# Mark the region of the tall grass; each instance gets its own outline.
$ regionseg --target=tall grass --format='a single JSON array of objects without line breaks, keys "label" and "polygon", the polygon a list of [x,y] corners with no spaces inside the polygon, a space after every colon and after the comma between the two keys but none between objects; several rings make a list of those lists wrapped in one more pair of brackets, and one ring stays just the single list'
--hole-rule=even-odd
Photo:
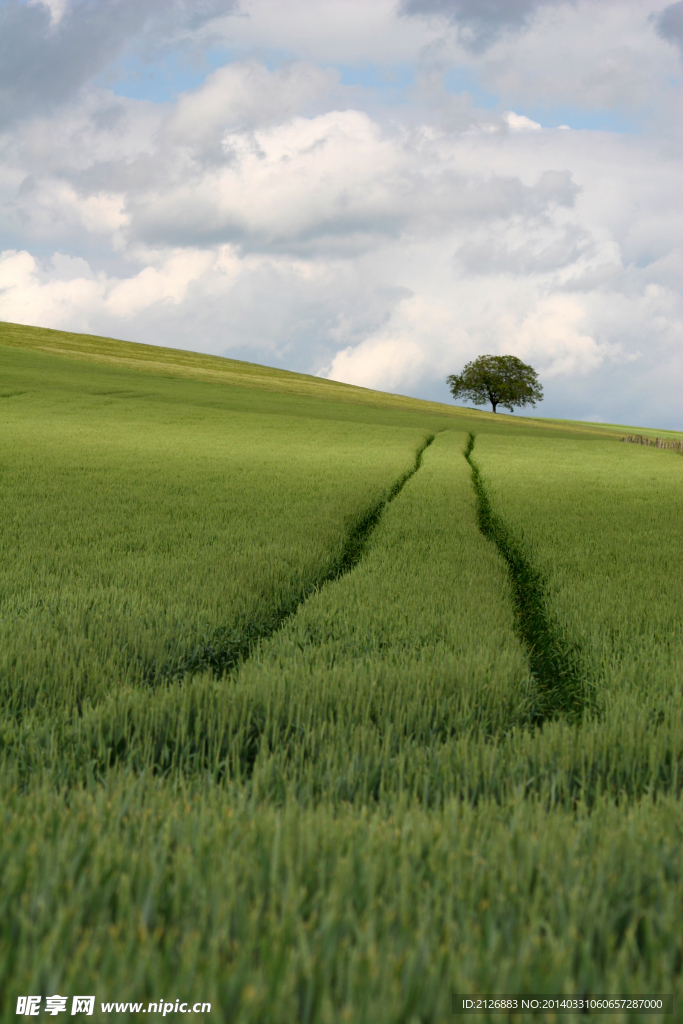
[{"label": "tall grass", "polygon": [[508,567],[518,634],[527,646],[530,668],[537,683],[538,697],[532,717],[536,724],[542,724],[545,720],[560,716],[573,720],[581,720],[593,698],[592,688],[586,679],[576,649],[569,642],[547,612],[542,575],[526,554],[501,516],[494,511],[477,463],[472,456],[476,438],[471,432],[464,455],[472,470],[472,482],[477,498],[477,516],[480,530],[486,538],[496,545]]},{"label": "tall grass", "polygon": [[528,437],[523,443],[483,434],[477,441],[478,458],[495,508],[501,510],[507,523],[546,580],[547,610],[581,649],[587,675],[596,683],[603,715],[611,719],[629,704],[635,717],[641,716],[655,727],[676,717],[680,691],[680,666],[683,662],[683,549],[676,542],[664,542],[683,508],[683,464],[667,451],[595,441],[550,440]]},{"label": "tall grass", "polygon": [[[669,453],[522,422],[448,418],[214,385],[14,349],[5,362],[8,397],[0,402],[2,490],[0,793],[0,1014],[14,1020],[17,995],[95,993],[101,1001],[211,1001],[212,1017],[241,1024],[446,1022],[455,992],[682,993],[683,820],[680,813],[683,709],[679,679],[681,558],[668,529],[683,496],[682,463]],[[536,647],[551,636],[570,644],[597,699],[578,716],[561,702],[539,716],[554,683],[552,657],[539,669]],[[468,431],[475,433],[475,484],[466,458]],[[524,627],[524,601],[530,602],[540,634]]]},{"label": "tall grass", "polygon": [[438,812],[407,806],[390,813],[345,807],[304,808],[291,798],[278,807],[223,787],[177,788],[145,778],[125,780],[113,775],[105,786],[59,794],[45,787],[1,794],[4,854],[1,976],[9,1020],[19,993],[95,992],[99,1001],[199,1000],[212,1002],[212,1018],[243,1022],[340,1021],[378,1022],[451,1020],[451,994],[504,992],[669,993],[683,958],[679,911],[683,893],[683,838],[678,803],[670,798],[619,809],[607,801],[587,812],[550,811],[527,799],[514,799],[505,806],[451,802]]},{"label": "tall grass", "polygon": [[70,389],[55,388],[49,365],[32,375],[32,390],[0,406],[4,458],[0,513],[0,692],[6,711],[19,715],[38,702],[47,710],[94,700],[119,685],[153,685],[202,666],[229,667],[258,637],[271,631],[345,556],[345,545],[356,526],[385,498],[398,477],[407,470],[426,431],[418,425],[388,426],[345,419],[329,422],[299,415],[296,402],[280,399],[279,407],[234,411],[222,393],[206,394],[207,386],[173,381],[155,392],[144,375],[115,377],[107,369],[69,376]]}]

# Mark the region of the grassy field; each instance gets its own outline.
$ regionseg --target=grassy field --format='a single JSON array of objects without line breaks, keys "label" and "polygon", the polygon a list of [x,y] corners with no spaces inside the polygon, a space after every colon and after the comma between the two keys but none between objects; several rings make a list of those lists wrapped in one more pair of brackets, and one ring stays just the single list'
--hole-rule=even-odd
[{"label": "grassy field", "polygon": [[[674,994],[680,1020],[683,961],[683,703],[681,699],[683,555],[675,538],[683,497],[683,459],[673,452],[617,443],[620,430],[459,410],[238,363],[0,324],[0,457],[2,516],[0,572],[0,902],[0,989],[3,1019],[14,1019],[19,995],[96,994],[95,1018],[146,1019],[151,1005],[212,1003],[204,1018],[240,1022],[418,1024],[451,1020],[455,993]],[[673,1020],[671,1016],[614,1013],[605,1020]]]}]

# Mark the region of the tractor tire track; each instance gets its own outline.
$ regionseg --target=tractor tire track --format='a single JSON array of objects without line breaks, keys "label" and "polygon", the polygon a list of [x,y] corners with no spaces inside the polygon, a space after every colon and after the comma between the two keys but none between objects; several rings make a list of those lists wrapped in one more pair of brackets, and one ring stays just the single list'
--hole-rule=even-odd
[{"label": "tractor tire track", "polygon": [[386,495],[362,514],[349,531],[339,556],[319,576],[305,584],[287,601],[274,611],[260,619],[254,619],[216,630],[179,661],[173,663],[170,657],[161,664],[154,662],[141,665],[137,673],[144,683],[151,686],[167,683],[204,670],[209,670],[218,676],[225,676],[247,659],[260,641],[267,639],[277,632],[305,601],[324,586],[341,578],[356,567],[363,555],[369,539],[389,503],[395,499],[408,481],[420,468],[423,454],[434,440],[435,434],[429,434],[416,452],[413,465],[397,479]]},{"label": "tractor tire track", "polygon": [[479,468],[472,456],[476,436],[470,433],[464,455],[471,469],[473,486],[477,502],[477,518],[480,531],[490,541],[495,544],[506,563],[512,588],[512,596],[517,632],[527,648],[530,670],[537,684],[537,698],[531,713],[531,724],[536,725],[560,717],[579,722],[588,710],[594,710],[594,688],[587,678],[578,646],[567,639],[549,613],[546,595],[546,580],[542,572],[533,565],[502,518],[494,511]]}]

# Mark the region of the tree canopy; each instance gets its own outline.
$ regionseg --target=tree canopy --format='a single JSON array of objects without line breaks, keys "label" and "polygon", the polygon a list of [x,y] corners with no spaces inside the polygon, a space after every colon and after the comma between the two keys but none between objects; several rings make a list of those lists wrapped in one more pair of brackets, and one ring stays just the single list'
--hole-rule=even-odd
[{"label": "tree canopy", "polygon": [[466,365],[461,374],[448,376],[447,381],[454,398],[462,397],[479,406],[491,402],[494,414],[499,404],[513,412],[514,407],[533,406],[543,398],[543,389],[533,368],[512,355],[497,356],[493,355],[482,355]]}]

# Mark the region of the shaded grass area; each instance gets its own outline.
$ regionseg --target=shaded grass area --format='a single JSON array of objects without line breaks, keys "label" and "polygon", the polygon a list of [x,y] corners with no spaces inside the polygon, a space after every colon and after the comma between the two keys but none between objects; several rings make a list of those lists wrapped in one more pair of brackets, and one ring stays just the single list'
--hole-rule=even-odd
[{"label": "shaded grass area", "polygon": [[593,689],[587,679],[578,647],[563,635],[557,623],[549,616],[543,575],[532,563],[522,548],[515,540],[504,520],[494,512],[479,467],[472,457],[476,437],[470,433],[464,455],[472,470],[472,482],[477,498],[477,516],[480,529],[484,536],[497,546],[508,567],[519,634],[527,647],[531,671],[537,683],[537,698],[531,717],[536,725],[560,715],[576,722],[580,721],[584,713],[595,703]]}]

